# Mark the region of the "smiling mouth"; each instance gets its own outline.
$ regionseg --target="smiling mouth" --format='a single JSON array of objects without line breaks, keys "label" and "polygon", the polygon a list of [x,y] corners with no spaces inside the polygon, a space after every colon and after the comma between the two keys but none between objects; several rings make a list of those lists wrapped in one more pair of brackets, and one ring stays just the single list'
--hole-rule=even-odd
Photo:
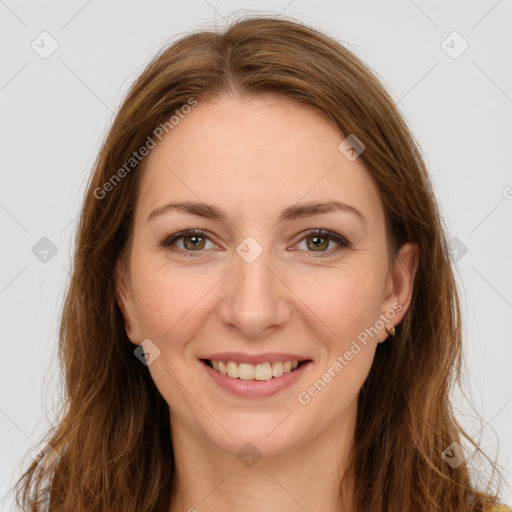
[{"label": "smiling mouth", "polygon": [[303,365],[312,360],[296,361],[289,361],[267,362],[258,364],[238,363],[234,361],[218,361],[207,359],[201,359],[202,362],[214,370],[221,374],[234,379],[265,381],[280,377],[285,374],[292,372]]}]

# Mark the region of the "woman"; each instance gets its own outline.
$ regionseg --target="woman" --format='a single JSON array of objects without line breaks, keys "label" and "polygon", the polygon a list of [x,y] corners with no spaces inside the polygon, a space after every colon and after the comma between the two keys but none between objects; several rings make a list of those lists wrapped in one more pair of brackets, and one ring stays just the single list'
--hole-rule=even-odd
[{"label": "woman", "polygon": [[[456,421],[449,399],[449,386],[460,378],[461,336],[459,304],[446,241],[435,198],[419,149],[393,102],[370,71],[348,50],[319,32],[295,22],[262,17],[238,21],[221,34],[205,31],[186,36],[160,53],[133,85],[103,144],[86,195],[78,231],[73,272],[61,323],[60,348],[69,398],[61,420],[38,459],[19,481],[19,500],[25,510],[43,510],[45,499],[53,511],[166,511],[262,510],[387,511],[499,511],[498,492],[476,489],[468,459],[481,451]],[[464,437],[476,449],[472,455],[462,447]]]}]

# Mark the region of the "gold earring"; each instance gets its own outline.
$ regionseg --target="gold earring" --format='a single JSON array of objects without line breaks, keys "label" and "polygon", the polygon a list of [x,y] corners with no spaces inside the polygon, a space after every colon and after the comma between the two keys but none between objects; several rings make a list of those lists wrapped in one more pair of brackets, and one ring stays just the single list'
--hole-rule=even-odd
[{"label": "gold earring", "polygon": [[387,331],[389,335],[394,336],[395,334],[395,327],[392,325],[385,324],[386,331]]}]

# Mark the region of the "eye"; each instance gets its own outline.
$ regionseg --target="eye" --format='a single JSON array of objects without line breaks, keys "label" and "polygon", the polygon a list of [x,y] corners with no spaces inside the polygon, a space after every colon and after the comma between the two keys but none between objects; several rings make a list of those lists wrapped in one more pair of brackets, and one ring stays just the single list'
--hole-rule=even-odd
[{"label": "eye", "polygon": [[[207,241],[210,241],[214,247],[218,247],[209,238],[205,231],[196,229],[190,229],[172,235],[163,240],[160,245],[169,249],[192,257],[200,255],[205,246]],[[328,230],[316,229],[307,231],[307,236],[303,237],[300,242],[306,242],[306,252],[324,253],[320,256],[329,256],[336,253],[340,250],[351,246],[350,242],[344,237]],[[333,249],[325,250],[328,248],[331,241],[335,242],[339,245]],[[175,245],[178,240],[182,240],[181,248]],[[192,253],[199,253],[197,255]]]},{"label": "eye", "polygon": [[[329,256],[344,248],[347,248],[351,246],[350,242],[344,237],[328,230],[316,229],[307,231],[307,236],[303,237],[300,243],[305,242],[306,249],[312,249],[307,251],[308,252],[323,253],[319,256]],[[331,241],[337,242],[338,246],[333,249],[327,250]]]},{"label": "eye", "polygon": [[[205,248],[206,240],[210,241],[205,231],[192,229],[177,233],[163,240],[161,244],[162,247],[166,247],[175,251],[183,253],[187,253],[187,256],[197,256],[192,252],[201,252],[201,250]],[[174,246],[176,241],[183,239],[182,248]]]}]

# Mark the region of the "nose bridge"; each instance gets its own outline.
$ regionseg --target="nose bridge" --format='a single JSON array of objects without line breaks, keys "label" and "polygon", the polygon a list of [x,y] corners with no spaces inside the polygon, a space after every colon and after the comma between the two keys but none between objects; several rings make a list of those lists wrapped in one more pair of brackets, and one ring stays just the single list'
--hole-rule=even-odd
[{"label": "nose bridge", "polygon": [[273,256],[273,252],[269,247],[264,247],[252,237],[247,238],[237,248],[233,258],[233,266],[227,277],[224,299],[222,305],[221,317],[224,322],[235,326],[249,336],[259,336],[270,327],[285,324],[290,314],[286,287],[277,276],[279,276],[278,264]]}]

